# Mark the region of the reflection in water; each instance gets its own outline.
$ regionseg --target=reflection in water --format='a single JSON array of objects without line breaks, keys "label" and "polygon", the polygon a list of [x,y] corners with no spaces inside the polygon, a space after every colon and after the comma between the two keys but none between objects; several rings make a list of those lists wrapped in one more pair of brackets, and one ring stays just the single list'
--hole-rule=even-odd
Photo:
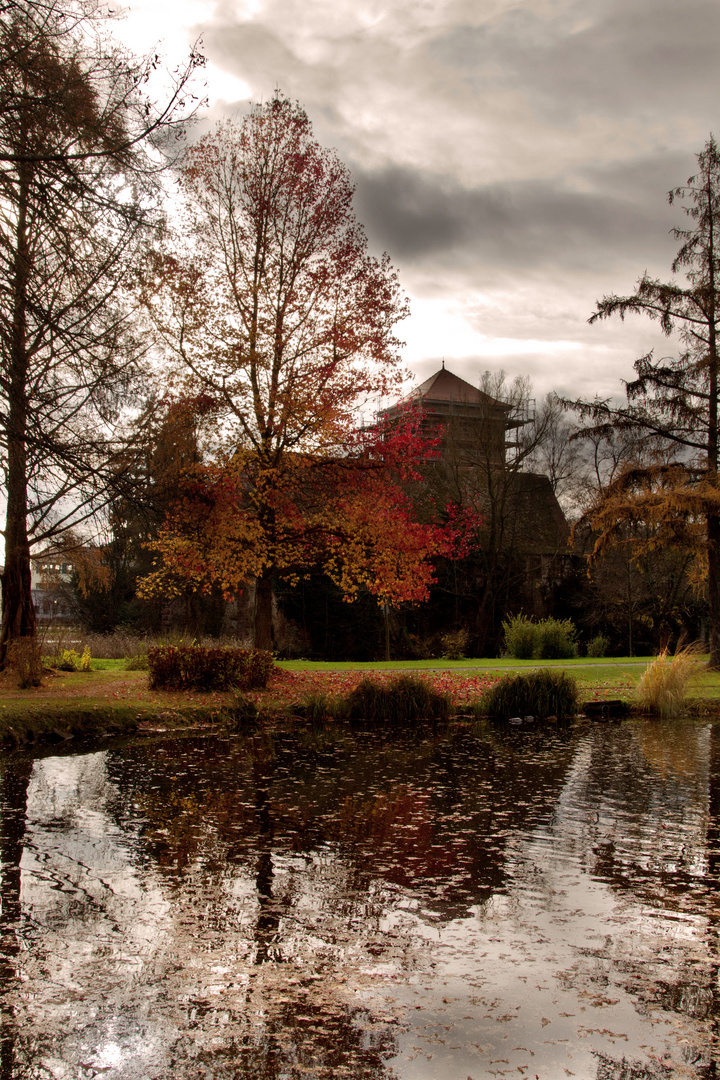
[{"label": "reflection in water", "polygon": [[715,1077],[718,1057],[718,833],[720,744],[712,726],[642,724],[476,737],[463,732],[409,739],[331,731],[320,734],[141,740],[92,754],[27,758],[9,754],[0,763],[2,1080],[106,1076],[110,1080],[338,1078],[479,1080],[486,1076],[643,1080],[672,1076]]}]

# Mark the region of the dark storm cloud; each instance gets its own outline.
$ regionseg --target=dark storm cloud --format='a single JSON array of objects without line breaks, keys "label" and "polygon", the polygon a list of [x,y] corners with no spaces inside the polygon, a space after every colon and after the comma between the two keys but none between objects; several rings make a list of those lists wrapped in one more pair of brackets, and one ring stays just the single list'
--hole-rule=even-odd
[{"label": "dark storm cloud", "polygon": [[484,263],[495,274],[503,270],[526,270],[562,265],[566,269],[594,272],[642,255],[646,263],[637,270],[665,261],[674,249],[668,234],[672,218],[682,225],[682,212],[669,214],[666,199],[667,190],[683,181],[694,162],[686,157],[674,154],[583,171],[571,185],[560,178],[507,182],[470,190],[451,180],[396,166],[370,173],[354,170],[357,183],[356,208],[374,247],[385,249],[401,264]]}]

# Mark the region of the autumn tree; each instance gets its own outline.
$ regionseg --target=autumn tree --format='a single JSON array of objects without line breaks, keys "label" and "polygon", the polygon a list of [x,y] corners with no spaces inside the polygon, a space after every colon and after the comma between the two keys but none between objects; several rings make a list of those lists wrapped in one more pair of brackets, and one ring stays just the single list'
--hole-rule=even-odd
[{"label": "autumn tree", "polygon": [[[177,401],[171,398],[159,399],[152,395],[132,423],[127,448],[115,456],[117,474],[111,478],[103,534],[96,543],[82,545],[82,538],[70,538],[66,556],[74,567],[70,583],[57,582],[56,587],[64,594],[80,622],[95,633],[112,631],[121,623],[145,631],[160,632],[163,616],[161,601],[137,597],[137,580],[152,571],[153,557],[147,545],[156,539],[169,509],[177,499],[179,487],[200,461],[197,430],[206,404],[202,401]],[[217,623],[223,607],[220,597],[207,598],[184,594],[174,613],[185,629],[197,633],[209,632],[209,623]]]},{"label": "autumn tree", "polygon": [[6,509],[0,664],[12,639],[34,634],[35,620],[30,587],[30,551],[76,529],[105,500],[107,479],[113,474],[116,424],[147,346],[133,329],[127,274],[162,221],[159,174],[167,162],[160,153],[177,125],[187,117],[186,84],[197,57],[175,76],[165,104],[157,109],[142,91],[156,60],[130,58],[103,36],[101,10],[90,3],[6,3],[0,10],[0,439],[5,477]]},{"label": "autumn tree", "polygon": [[[627,402],[619,407],[608,401],[576,402],[590,432],[601,432],[609,426],[628,434],[635,441],[636,455],[603,490],[588,516],[597,534],[594,550],[595,558],[616,540],[629,542],[642,554],[666,545],[694,553],[694,579],[708,591],[711,666],[720,668],[720,485],[718,481],[718,323],[720,316],[720,154],[712,136],[698,156],[698,173],[668,195],[671,203],[679,201],[690,220],[690,228],[673,230],[681,245],[672,265],[673,273],[684,273],[684,280],[663,282],[644,274],[631,296],[609,295],[599,302],[590,322],[616,315],[643,314],[656,321],[666,336],[676,336],[680,346],[677,355],[656,359],[652,352],[635,361],[636,378],[625,384]],[[643,529],[632,528],[639,521]]]},{"label": "autumn tree", "polygon": [[146,587],[167,592],[175,579],[194,580],[199,589],[214,581],[232,595],[247,579],[255,579],[255,643],[267,649],[271,644],[271,592],[273,575],[293,576],[311,566],[323,565],[351,599],[358,588],[368,587],[381,599],[422,596],[427,582],[426,562],[439,533],[416,524],[396,480],[409,459],[408,447],[420,445],[412,432],[358,432],[358,407],[371,396],[399,391],[402,376],[395,328],[408,309],[387,256],[372,258],[352,209],[353,187],[347,167],[315,141],[304,109],[277,93],[267,104],[254,106],[240,125],[226,121],[188,150],[179,180],[184,203],[180,229],[156,260],[154,276],[146,284],[146,302],[157,334],[170,358],[173,381],[191,396],[210,395],[218,407],[205,444],[206,466],[171,516],[159,547],[162,565]]}]

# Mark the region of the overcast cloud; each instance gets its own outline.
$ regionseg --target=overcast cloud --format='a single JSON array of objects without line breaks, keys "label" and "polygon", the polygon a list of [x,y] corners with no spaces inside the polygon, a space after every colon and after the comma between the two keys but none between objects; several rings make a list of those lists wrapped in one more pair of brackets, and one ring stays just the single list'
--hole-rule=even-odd
[{"label": "overcast cloud", "polygon": [[201,33],[209,63],[210,118],[245,112],[249,100],[267,99],[277,87],[306,106],[320,142],[337,149],[357,183],[356,208],[375,252],[388,251],[411,298],[413,315],[402,326],[407,362],[419,380],[432,373],[443,356],[454,371],[474,382],[486,368],[531,375],[538,396],[552,389],[571,394],[616,394],[636,357],[654,345],[670,350],[644,320],[587,326],[595,301],[605,293],[630,291],[644,269],[666,278],[676,245],[668,230],[685,222],[681,209],[667,206],[666,192],[694,172],[695,156],[714,129],[720,137],[720,5],[714,0],[372,0],[221,0],[216,4],[195,0],[136,0],[126,30],[135,47],[165,37],[170,54]]}]

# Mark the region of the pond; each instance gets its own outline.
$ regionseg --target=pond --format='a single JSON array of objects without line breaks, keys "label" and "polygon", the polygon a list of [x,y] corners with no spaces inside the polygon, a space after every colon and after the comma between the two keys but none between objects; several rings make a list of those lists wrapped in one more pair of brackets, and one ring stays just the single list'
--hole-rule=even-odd
[{"label": "pond", "polygon": [[321,1080],[481,1080],[486,1077],[625,1080],[717,1076],[719,1004],[720,728],[691,720],[669,724],[636,721],[559,730],[449,731],[408,736],[328,729],[305,733],[143,737],[80,753],[7,754],[0,759],[1,854],[0,1003],[2,1080],[105,1078],[109,1080]]}]

